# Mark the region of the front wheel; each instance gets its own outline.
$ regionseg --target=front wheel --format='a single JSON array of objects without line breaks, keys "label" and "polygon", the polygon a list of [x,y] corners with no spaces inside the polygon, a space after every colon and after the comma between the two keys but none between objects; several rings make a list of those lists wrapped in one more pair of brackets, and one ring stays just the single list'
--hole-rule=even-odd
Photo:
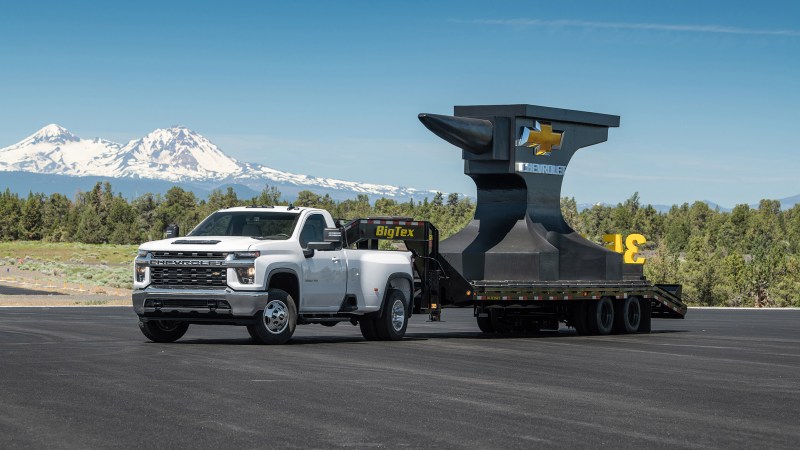
[{"label": "front wheel", "polygon": [[376,334],[380,340],[389,340],[394,341],[402,339],[407,329],[409,315],[407,302],[403,293],[399,290],[393,289],[388,294],[384,304],[382,316],[374,321]]},{"label": "front wheel", "polygon": [[291,295],[284,291],[279,289],[271,289],[268,293],[268,302],[263,311],[257,315],[256,323],[247,330],[252,331],[251,336],[254,332],[258,341],[265,344],[283,344],[289,341],[294,333],[297,321],[297,310],[296,305]]},{"label": "front wheel", "polygon": [[139,319],[139,327],[142,333],[149,339],[154,342],[163,343],[171,343],[181,338],[188,330],[189,324],[185,322],[177,321],[144,321]]}]

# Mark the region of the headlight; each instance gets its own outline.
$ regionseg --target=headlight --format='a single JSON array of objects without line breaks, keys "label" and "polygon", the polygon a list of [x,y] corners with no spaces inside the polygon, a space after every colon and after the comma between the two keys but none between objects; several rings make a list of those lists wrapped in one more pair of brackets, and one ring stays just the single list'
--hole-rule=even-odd
[{"label": "headlight", "polygon": [[146,274],[147,270],[147,266],[143,265],[138,265],[138,263],[135,267],[135,271],[136,281],[139,282],[143,282],[145,279]]},{"label": "headlight", "polygon": [[260,251],[247,251],[243,252],[234,252],[234,257],[237,259],[254,259],[259,257],[260,255]]},{"label": "headlight", "polygon": [[146,250],[138,250],[138,252],[137,256],[140,257],[146,257],[148,253],[148,251]]},{"label": "headlight", "polygon": [[236,272],[240,283],[245,284],[253,284],[255,279],[255,268],[251,266],[249,267],[242,267],[236,268]]}]

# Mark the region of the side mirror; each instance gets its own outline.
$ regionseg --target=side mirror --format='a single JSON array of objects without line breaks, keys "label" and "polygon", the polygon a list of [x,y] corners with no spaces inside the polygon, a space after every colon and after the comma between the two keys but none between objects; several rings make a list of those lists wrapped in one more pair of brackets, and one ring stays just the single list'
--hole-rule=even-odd
[{"label": "side mirror", "polygon": [[179,233],[180,234],[178,225],[174,224],[171,224],[166,227],[165,232],[165,236],[167,239],[179,237]]},{"label": "side mirror", "polygon": [[335,243],[334,248],[338,248],[342,245],[343,237],[341,228],[325,228],[323,231],[323,241],[329,243]]},{"label": "side mirror", "polygon": [[313,257],[316,250],[325,251],[335,250],[337,247],[335,242],[309,242],[306,247],[303,251],[304,256],[307,258]]}]

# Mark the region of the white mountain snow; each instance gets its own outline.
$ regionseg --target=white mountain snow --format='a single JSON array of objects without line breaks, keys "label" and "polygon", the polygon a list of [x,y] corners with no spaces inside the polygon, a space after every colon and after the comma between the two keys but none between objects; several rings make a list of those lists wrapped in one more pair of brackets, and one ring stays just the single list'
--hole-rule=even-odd
[{"label": "white mountain snow", "polygon": [[163,180],[173,182],[215,182],[238,183],[262,189],[265,184],[291,185],[303,187],[390,197],[412,197],[431,196],[433,192],[388,185],[361,183],[328,178],[319,178],[285,172],[257,164],[239,162],[223,153],[218,147],[201,135],[183,126],[158,129],[141,138],[122,145],[102,139],[82,139],[57,124],[50,124],[16,144],[0,149],[0,172],[7,171],[76,176],[97,176],[115,178],[137,178]]}]

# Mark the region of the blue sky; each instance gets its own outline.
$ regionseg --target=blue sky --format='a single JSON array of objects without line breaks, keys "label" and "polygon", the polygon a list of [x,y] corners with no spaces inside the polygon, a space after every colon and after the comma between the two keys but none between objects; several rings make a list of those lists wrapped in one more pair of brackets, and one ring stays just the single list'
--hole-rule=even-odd
[{"label": "blue sky", "polygon": [[56,122],[82,137],[100,136],[122,142],[139,137],[154,129],[181,123],[204,135],[233,157],[297,173],[474,194],[474,185],[463,173],[459,151],[427,131],[415,117],[420,112],[450,114],[454,105],[527,103],[621,115],[621,128],[611,130],[608,142],[578,152],[569,167],[562,192],[581,203],[622,201],[637,190],[645,203],[668,204],[707,199],[727,206],[800,194],[800,145],[797,138],[800,116],[800,2],[551,2],[369,2],[131,2],[125,6],[107,2],[30,2],[0,5],[0,147],[15,143],[47,123]]}]

